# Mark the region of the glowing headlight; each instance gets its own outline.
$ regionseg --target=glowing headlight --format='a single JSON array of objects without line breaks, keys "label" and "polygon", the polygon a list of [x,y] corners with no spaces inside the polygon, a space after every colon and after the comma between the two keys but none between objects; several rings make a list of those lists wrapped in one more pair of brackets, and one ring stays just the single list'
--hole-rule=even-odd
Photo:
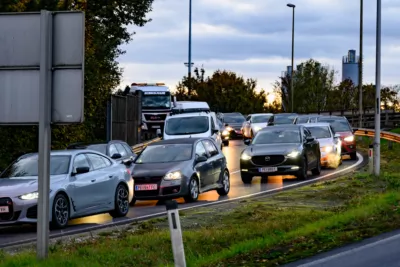
[{"label": "glowing headlight", "polygon": [[263,128],[257,126],[255,128],[254,126],[254,131],[257,132]]},{"label": "glowing headlight", "polygon": [[182,175],[180,171],[173,171],[175,172],[171,172],[167,173],[164,177],[164,180],[178,180],[182,178]]},{"label": "glowing headlight", "polygon": [[226,130],[225,129],[222,133],[223,136],[225,136],[229,135],[229,132]]},{"label": "glowing headlight", "polygon": [[227,131],[232,131],[233,129],[233,128],[229,126],[227,127],[226,128]]},{"label": "glowing headlight", "polygon": [[[31,200],[38,199],[39,195],[38,191],[36,191],[34,192],[28,193],[20,196],[18,197],[22,200]],[[50,194],[52,190],[50,190],[49,192]]]},{"label": "glowing headlight", "polygon": [[250,156],[245,153],[244,152],[241,156],[241,159],[244,160],[250,160],[251,158],[251,156]]},{"label": "glowing headlight", "polygon": [[287,154],[287,157],[292,158],[297,158],[295,157],[299,156],[300,152],[298,151],[292,151],[291,153]]},{"label": "glowing headlight", "polygon": [[328,153],[333,151],[333,147],[331,146],[326,146],[322,148],[322,152],[323,151]]},{"label": "glowing headlight", "polygon": [[345,137],[344,140],[344,141],[349,142],[353,142],[354,140],[354,136],[347,136],[349,137]]}]

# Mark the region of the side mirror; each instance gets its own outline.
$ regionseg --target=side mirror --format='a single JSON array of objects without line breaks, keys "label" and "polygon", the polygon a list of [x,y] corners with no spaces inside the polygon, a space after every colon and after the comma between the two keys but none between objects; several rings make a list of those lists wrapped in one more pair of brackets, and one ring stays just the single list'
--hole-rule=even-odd
[{"label": "side mirror", "polygon": [[212,134],[216,134],[220,132],[219,131],[218,129],[213,129],[212,132]]},{"label": "side mirror", "polygon": [[272,122],[268,122],[267,126],[268,125],[269,126],[273,126],[275,124]]},{"label": "side mirror", "polygon": [[122,162],[123,164],[128,166],[132,164],[133,160],[132,159],[129,159],[125,160]]},{"label": "side mirror", "polygon": [[311,142],[315,140],[315,138],[313,137],[307,137],[306,140],[307,142]]},{"label": "side mirror", "polygon": [[161,138],[162,136],[161,130],[159,129],[157,129],[156,132],[157,137]]},{"label": "side mirror", "polygon": [[227,123],[224,124],[225,128],[226,127],[230,125]]},{"label": "side mirror", "polygon": [[244,139],[244,144],[248,146],[249,145],[251,144],[251,140],[250,139],[246,139],[245,141]]},{"label": "side mirror", "polygon": [[206,162],[207,161],[207,157],[203,156],[201,156],[196,159],[196,163]]},{"label": "side mirror", "polygon": [[89,167],[77,167],[75,173],[73,174],[80,174],[87,173],[91,170],[90,169]]},{"label": "side mirror", "polygon": [[118,153],[116,153],[112,155],[111,158],[114,159],[118,159],[122,158],[122,155]]}]

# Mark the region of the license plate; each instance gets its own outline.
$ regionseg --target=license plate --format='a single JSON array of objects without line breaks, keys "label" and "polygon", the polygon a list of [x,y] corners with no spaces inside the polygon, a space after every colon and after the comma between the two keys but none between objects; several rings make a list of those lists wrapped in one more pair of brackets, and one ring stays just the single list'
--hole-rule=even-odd
[{"label": "license plate", "polygon": [[259,168],[259,172],[266,173],[271,172],[275,172],[277,171],[277,167],[267,167],[263,168]]},{"label": "license plate", "polygon": [[158,126],[152,126],[152,128],[160,128],[160,126],[156,125]]},{"label": "license plate", "polygon": [[0,209],[0,213],[9,213],[9,207],[7,206],[1,206]]},{"label": "license plate", "polygon": [[135,185],[135,190],[139,191],[152,190],[157,190],[157,186],[158,188],[157,184],[144,184],[142,185]]}]

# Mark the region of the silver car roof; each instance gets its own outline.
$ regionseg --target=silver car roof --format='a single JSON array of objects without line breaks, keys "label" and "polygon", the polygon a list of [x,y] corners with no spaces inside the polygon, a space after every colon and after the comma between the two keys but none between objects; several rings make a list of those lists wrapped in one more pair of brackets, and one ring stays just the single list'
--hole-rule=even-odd
[{"label": "silver car roof", "polygon": [[330,125],[330,123],[318,122],[316,123],[302,123],[297,125],[302,125],[306,127],[310,127],[314,126],[321,127],[329,127]]}]

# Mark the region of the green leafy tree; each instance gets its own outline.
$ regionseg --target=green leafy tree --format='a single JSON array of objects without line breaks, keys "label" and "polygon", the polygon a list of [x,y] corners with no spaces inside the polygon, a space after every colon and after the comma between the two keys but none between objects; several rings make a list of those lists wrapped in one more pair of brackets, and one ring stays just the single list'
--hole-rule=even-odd
[{"label": "green leafy tree", "polygon": [[214,72],[212,76],[206,77],[204,69],[195,68],[194,75],[191,79],[191,85],[192,91],[190,96],[188,96],[188,90],[187,90],[189,82],[187,77],[184,77],[182,81],[178,83],[175,95],[178,100],[184,100],[203,101],[207,102],[214,111],[221,112],[240,112],[243,114],[247,114],[259,112],[264,112],[266,109],[266,94],[264,90],[257,92],[256,90],[257,84],[256,80],[250,79],[245,79],[233,72],[224,70],[218,70]]},{"label": "green leafy tree", "polygon": [[339,110],[343,112],[347,110],[354,110],[358,106],[358,102],[356,102],[357,98],[357,88],[350,79],[345,79],[347,80],[342,81],[339,85],[334,87],[332,90],[328,91],[327,102],[326,109],[330,111],[339,111]]},{"label": "green leafy tree", "polygon": [[[119,67],[116,59],[125,52],[120,49],[120,45],[129,42],[133,33],[128,32],[127,26],[132,24],[141,27],[150,21],[145,15],[151,10],[153,0],[94,1],[80,0],[56,0],[52,1],[42,0],[1,0],[0,5],[0,12],[16,12],[37,11],[44,9],[53,11],[70,10],[80,10],[85,12],[85,96],[84,107],[85,121],[82,125],[60,126],[53,126],[52,137],[52,149],[64,148],[68,143],[80,141],[91,141],[105,139],[106,103],[111,91],[119,85],[122,71]],[[0,126],[0,142],[6,145],[0,146],[0,169],[11,162],[15,157],[28,152],[37,151],[37,126]]]}]

